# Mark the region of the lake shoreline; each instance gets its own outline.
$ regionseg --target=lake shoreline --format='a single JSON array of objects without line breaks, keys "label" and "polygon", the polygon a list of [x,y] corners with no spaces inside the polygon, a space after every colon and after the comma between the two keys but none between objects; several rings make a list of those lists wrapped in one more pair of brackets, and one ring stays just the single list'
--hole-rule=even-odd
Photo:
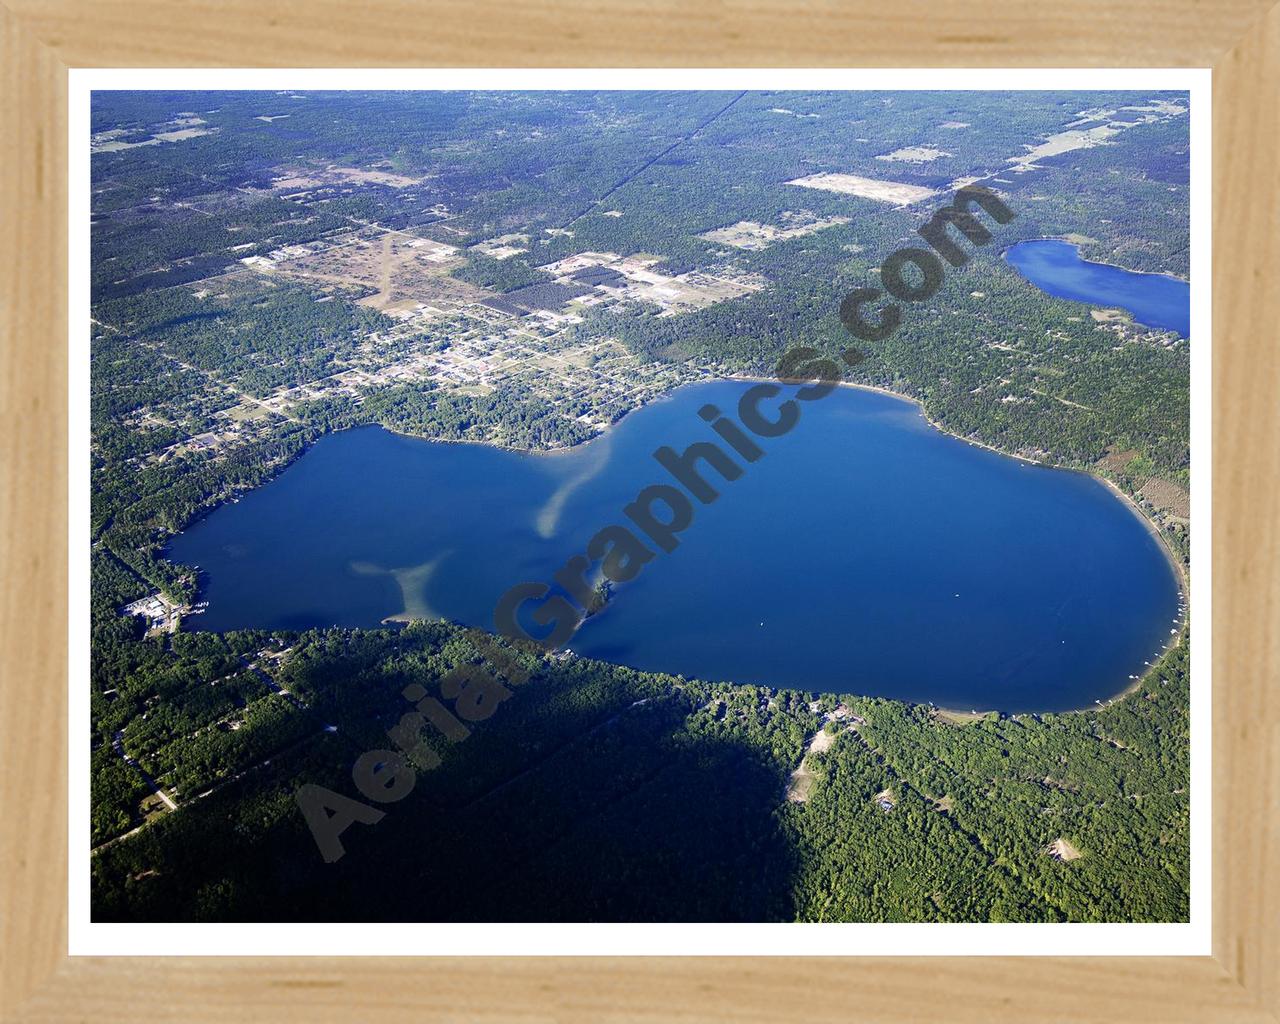
[{"label": "lake shoreline", "polygon": [[[1054,465],[1012,452],[1004,451],[986,443],[962,436],[948,429],[929,415],[922,401],[914,397],[879,386],[839,380],[837,386],[874,392],[915,405],[922,418],[933,428],[952,439],[984,449],[998,455],[1043,468],[1082,474],[1101,483],[1123,502],[1158,544],[1177,580],[1180,597],[1189,603],[1190,597],[1189,574],[1156,525],[1143,511],[1134,499],[1109,479],[1087,469]],[[1187,621],[1185,617],[1177,635],[1162,647],[1153,663],[1143,675],[1130,683],[1104,702],[1104,706],[1127,697],[1140,688],[1147,678],[1155,672],[1156,666],[1174,646],[1181,643],[1187,632]],[[979,717],[994,713],[1002,715],[1007,714],[995,708],[984,711],[951,708],[925,703],[901,701],[906,704],[931,707],[950,714]],[[777,383],[777,379],[747,375],[730,375],[727,379],[755,382]],[[1071,714],[1098,710],[1098,706],[1085,705],[1052,714]],[[1018,714],[1042,714],[1037,712],[1019,712]]]},{"label": "lake shoreline", "polygon": [[[949,438],[1028,465],[1083,473],[1100,481],[1116,496],[1122,499],[1159,545],[1177,580],[1180,597],[1185,598],[1189,591],[1187,574],[1156,526],[1130,496],[1108,479],[1086,469],[1058,466],[1020,454],[1001,450],[992,445],[954,433],[930,417],[920,399],[881,386],[838,380],[837,386],[877,393],[915,406],[921,417],[930,427]],[[753,375],[716,373],[682,383],[629,409],[598,434],[567,447],[555,449],[530,449],[482,439],[432,437],[375,422],[356,424],[322,434],[303,448],[299,456],[325,436],[363,427],[377,426],[396,436],[429,442],[482,445],[520,455],[554,456],[571,453],[601,438],[630,415],[651,405],[662,402],[681,388],[724,381],[778,383],[776,378]],[[1104,702],[1109,703],[1122,699],[1140,687],[1155,666]],[[381,625],[392,629],[418,619],[402,612],[381,620]],[[1177,636],[1164,645],[1153,660],[1159,662],[1174,644],[1180,643],[1186,634],[1185,619]],[[890,697],[906,705],[931,706],[943,711],[966,715],[972,714],[971,709],[949,708]],[[1097,704],[1051,712],[1017,712],[1021,714],[1065,714],[1100,710]],[[995,712],[1003,716],[1009,713],[993,708],[976,712],[980,715]],[[295,460],[291,458],[281,471]]]},{"label": "lake shoreline", "polygon": [[[1183,284],[1190,284],[1189,277],[1183,277],[1177,274],[1166,272],[1137,270],[1104,260],[1087,259],[1080,254],[1081,261],[1095,265],[1110,267],[1114,269],[1137,275],[1164,277]],[[1010,244],[1001,249],[999,253],[1000,257],[1007,260],[1006,255],[1014,246],[1031,241],[1059,241],[1073,246],[1079,255],[1084,244],[1065,236],[1043,236],[1035,239],[1025,239]],[[1095,239],[1092,244],[1099,244]]]},{"label": "lake shoreline", "polygon": [[[1015,242],[1000,251],[1000,258],[1022,280],[1046,295],[1092,308],[1098,320],[1097,310],[1120,308],[1135,323],[1151,330],[1172,334],[1186,343],[1191,339],[1190,304],[1190,281],[1166,272],[1136,270],[1101,260],[1086,259],[1081,252],[1081,244],[1061,237],[1043,237]],[[1069,260],[1064,258],[1065,251],[1070,251]]]},{"label": "lake shoreline", "polygon": [[[844,386],[859,387],[902,399],[916,405],[924,419],[937,430],[949,436],[1000,455],[1045,468],[1082,474],[1101,483],[1125,504],[1158,544],[1177,579],[1180,598],[1189,602],[1190,588],[1188,573],[1154,522],[1143,511],[1136,501],[1111,480],[1099,474],[1083,468],[1057,466],[1014,453],[1002,451],[986,443],[963,437],[948,430],[929,416],[921,401],[878,387],[849,383]],[[1129,696],[1140,688],[1149,676],[1155,672],[1156,666],[1187,633],[1185,619],[1177,635],[1162,647],[1152,665],[1138,678],[1104,701],[1103,707]],[[1085,706],[1055,713],[1066,714],[1099,710],[1098,706]],[[970,714],[959,709],[939,708],[952,713]],[[1003,715],[997,708],[977,715],[989,714],[993,711]]]},{"label": "lake shoreline", "polygon": [[[1018,453],[1003,450],[985,442],[957,434],[931,417],[919,398],[880,386],[849,381],[836,381],[835,386],[877,393],[915,406],[922,419],[931,427],[949,438],[1025,464],[1042,468],[1082,474],[1096,480],[1122,501],[1158,544],[1177,581],[1180,598],[1189,601],[1189,580],[1186,570],[1154,523],[1133,498],[1104,476],[1085,468],[1060,466]],[[635,412],[664,399],[680,388],[726,380],[750,383],[778,383],[777,378],[751,374],[719,373],[684,383],[630,409],[611,424],[609,430]],[[508,445],[492,445],[515,453],[544,456],[568,453],[603,436],[604,432],[567,448],[548,451],[516,448]],[[1130,682],[1111,697],[1103,699],[1103,706],[1125,698],[1138,689],[1155,669],[1154,664],[1139,679]],[[1185,620],[1178,634],[1162,647],[1152,661],[1157,664],[1186,634]],[[975,713],[970,709],[949,708],[893,698],[907,705],[914,703],[965,716]],[[1086,705],[1051,713],[1068,714],[1099,711],[1099,705]],[[1007,715],[1004,711],[993,708],[975,712],[979,716],[992,713]],[[387,429],[394,433],[425,440],[439,440]],[[473,440],[460,440],[454,443],[487,444],[491,442]],[[1045,714],[1049,712],[1019,712],[1019,714]]]},{"label": "lake shoreline", "polygon": [[[1180,583],[1180,590],[1189,591],[1189,578],[1185,568],[1170,547],[1157,526],[1145,513],[1132,497],[1105,476],[1084,468],[1057,465],[1035,459],[1025,455],[1000,449],[984,442],[960,435],[948,429],[929,415],[922,401],[913,397],[881,387],[853,382],[839,381],[837,386],[874,392],[915,405],[923,418],[931,427],[953,439],[1033,466],[1067,472],[1080,473],[1100,482],[1125,503],[1159,544]],[[735,375],[725,379],[762,382],[769,382],[768,378]]]}]

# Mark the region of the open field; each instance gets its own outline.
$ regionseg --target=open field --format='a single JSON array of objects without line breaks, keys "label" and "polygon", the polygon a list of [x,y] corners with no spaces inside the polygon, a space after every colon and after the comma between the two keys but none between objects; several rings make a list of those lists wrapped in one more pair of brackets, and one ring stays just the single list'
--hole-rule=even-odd
[{"label": "open field", "polygon": [[900,206],[907,206],[927,199],[936,194],[934,190],[920,186],[868,178],[851,174],[824,172],[788,181],[788,185],[852,195]]},{"label": "open field", "polygon": [[[1186,114],[1187,107],[1165,101],[1156,101],[1148,104],[1124,106],[1122,110],[1140,115],[1134,120],[1106,120],[1119,111],[1102,109],[1082,111],[1076,121],[1072,122],[1062,131],[1049,135],[1037,145],[1025,145],[1026,153],[1006,160],[1014,172],[1023,173],[1039,166],[1041,161],[1070,152],[1106,144],[1124,131],[1141,125],[1156,123]],[[1106,121],[1101,124],[1094,124],[1098,121]],[[1094,126],[1085,128],[1086,123]]]},{"label": "open field", "polygon": [[275,187],[283,189],[299,189],[338,184],[374,184],[397,188],[404,188],[417,184],[417,179],[383,170],[330,165],[322,168],[304,168],[285,171],[274,181]]},{"label": "open field", "polygon": [[499,260],[504,260],[528,251],[530,237],[527,233],[515,232],[492,238],[475,244],[472,248],[476,251]]},{"label": "open field", "polygon": [[928,163],[942,157],[950,157],[952,154],[936,148],[927,146],[913,146],[899,149],[887,154],[876,156],[877,160],[892,162],[902,162],[916,164]]},{"label": "open field", "polygon": [[1186,520],[1190,515],[1190,497],[1186,489],[1173,482],[1157,477],[1151,477],[1141,484],[1139,491],[1140,497],[1148,501],[1153,505],[1170,513],[1174,516]]},{"label": "open field", "polygon": [[538,267],[564,285],[571,286],[593,280],[592,272],[607,272],[607,278],[594,286],[595,294],[580,300],[586,306],[612,302],[641,302],[660,307],[660,316],[670,316],[698,309],[764,289],[766,282],[756,274],[720,274],[696,270],[674,275],[664,274],[655,268],[663,261],[659,257],[640,254],[625,257],[609,252],[584,252],[564,260]]},{"label": "open field", "polygon": [[486,294],[483,290],[446,276],[448,270],[462,263],[457,247],[427,239],[390,231],[375,234],[363,230],[355,235],[310,247],[297,246],[287,247],[268,257],[254,257],[244,261],[256,269],[301,280],[348,286],[375,291],[361,300],[361,304],[383,311],[405,312],[419,303],[450,308],[477,300]]},{"label": "open field", "polygon": [[199,117],[177,118],[166,125],[158,126],[147,138],[128,140],[128,133],[120,129],[113,129],[95,134],[91,142],[91,152],[96,154],[114,153],[137,148],[179,142],[212,134],[214,129],[196,127],[205,123]]},{"label": "open field", "polygon": [[1008,158],[1007,162],[1012,165],[1011,169],[1016,172],[1023,173],[1036,167],[1038,161],[1076,150],[1096,146],[1119,134],[1120,129],[1108,124],[1086,129],[1072,129],[1055,134],[1036,146],[1026,146],[1027,152],[1021,156]]},{"label": "open field", "polygon": [[820,218],[808,211],[791,212],[786,211],[780,215],[781,225],[765,224],[744,220],[728,226],[703,233],[700,237],[707,240],[747,250],[763,250],[775,242],[810,235],[826,228],[849,223],[851,218],[839,216]]}]

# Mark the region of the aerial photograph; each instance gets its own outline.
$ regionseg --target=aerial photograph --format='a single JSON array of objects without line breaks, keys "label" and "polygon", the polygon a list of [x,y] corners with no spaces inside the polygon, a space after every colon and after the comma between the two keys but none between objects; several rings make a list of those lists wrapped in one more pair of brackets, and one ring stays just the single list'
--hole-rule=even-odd
[{"label": "aerial photograph", "polygon": [[1187,922],[1190,918],[1191,98],[1187,91],[1069,91],[140,91],[94,90],[90,103],[88,329],[90,466],[90,583],[89,700],[89,805],[91,921],[135,923]]}]

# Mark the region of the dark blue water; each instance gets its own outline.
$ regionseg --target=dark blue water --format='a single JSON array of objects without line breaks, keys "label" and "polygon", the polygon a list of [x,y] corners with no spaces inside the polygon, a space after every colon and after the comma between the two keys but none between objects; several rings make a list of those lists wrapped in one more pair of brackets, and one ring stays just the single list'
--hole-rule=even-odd
[{"label": "dark blue water", "polygon": [[1051,295],[1107,308],[1116,307],[1128,310],[1138,322],[1151,327],[1175,331],[1186,339],[1190,333],[1190,295],[1188,283],[1166,275],[1137,273],[1113,266],[1081,260],[1076,245],[1060,240],[1038,239],[1015,244],[1005,251],[1006,259],[1028,280]]},{"label": "dark blue water", "polygon": [[[711,679],[893,697],[965,709],[1063,710],[1115,695],[1168,642],[1179,605],[1178,584],[1162,549],[1129,507],[1089,476],[1034,466],[969,445],[933,429],[911,403],[877,393],[844,388],[802,406],[801,422],[785,437],[758,441],[767,454],[730,484],[707,472],[721,496],[697,511],[672,554],[659,554],[571,639],[574,652],[629,665]],[[724,381],[689,386],[627,417],[605,436],[564,455],[524,455],[484,446],[431,443],[365,427],[324,438],[276,479],[216,512],[173,541],[169,557],[206,570],[208,613],[188,622],[202,629],[373,626],[396,613],[443,617],[492,629],[497,597],[521,581],[547,580],[606,523],[629,523],[620,511],[645,485],[671,480],[651,456],[654,448],[716,438],[696,413],[707,402],[732,412],[747,383]]]}]

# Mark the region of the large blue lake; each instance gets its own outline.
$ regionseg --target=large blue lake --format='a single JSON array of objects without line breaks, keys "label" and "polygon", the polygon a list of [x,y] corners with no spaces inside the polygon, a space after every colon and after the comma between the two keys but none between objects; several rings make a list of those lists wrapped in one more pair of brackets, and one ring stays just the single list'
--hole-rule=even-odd
[{"label": "large blue lake", "polygon": [[1005,251],[1005,257],[1024,277],[1043,290],[1057,297],[1084,302],[1100,307],[1116,307],[1128,310],[1138,322],[1151,327],[1175,331],[1184,338],[1190,335],[1190,296],[1189,283],[1167,275],[1137,273],[1110,265],[1081,260],[1076,245],[1060,240],[1036,239],[1015,244]]},{"label": "large blue lake", "polygon": [[[801,404],[801,421],[787,436],[759,442],[767,454],[729,484],[707,470],[721,497],[701,506],[671,554],[660,554],[632,581],[618,586],[605,612],[588,619],[569,644],[576,653],[628,665],[710,679],[891,697],[964,709],[1060,711],[1114,696],[1167,644],[1179,612],[1179,584],[1161,546],[1129,507],[1088,475],[1038,467],[976,447],[933,429],[913,404],[878,393],[842,387],[819,401]],[[391,615],[436,616],[492,629],[495,601],[519,581],[546,581],[606,523],[627,523],[620,510],[647,484],[671,481],[651,452],[717,438],[697,413],[707,402],[732,412],[747,383],[720,381],[691,385],[628,416],[603,437],[562,455],[526,455],[485,446],[426,442],[369,426],[325,437],[273,481],[212,513],[173,541],[168,557],[203,568],[208,612],[188,622],[200,629],[374,626]]]}]

